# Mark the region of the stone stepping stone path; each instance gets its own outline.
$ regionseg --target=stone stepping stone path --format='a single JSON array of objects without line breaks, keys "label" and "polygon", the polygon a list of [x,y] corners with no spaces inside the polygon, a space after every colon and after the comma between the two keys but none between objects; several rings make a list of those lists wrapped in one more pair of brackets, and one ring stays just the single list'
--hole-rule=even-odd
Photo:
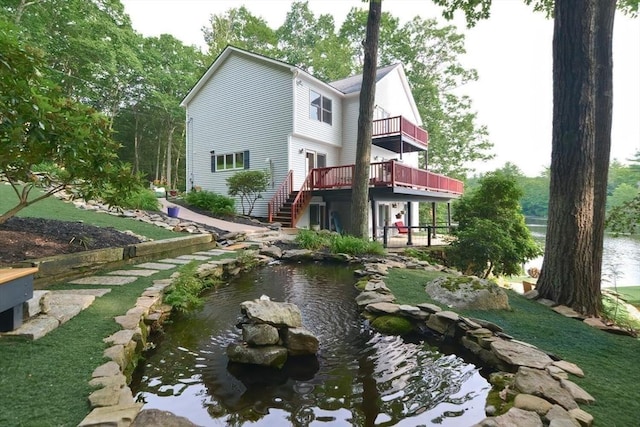
[{"label": "stone stepping stone path", "polygon": [[78,279],[69,282],[70,284],[87,285],[115,286],[121,286],[135,281],[138,278],[134,276],[89,276]]},{"label": "stone stepping stone path", "polygon": [[147,262],[136,266],[139,268],[157,270],[168,270],[176,267],[174,266],[176,265],[166,263],[154,262]]},{"label": "stone stepping stone path", "polygon": [[206,255],[198,255],[192,254],[194,255],[182,255],[177,257],[177,259],[186,260],[190,261],[195,260],[202,261],[209,260],[211,256],[210,255],[204,256]]},{"label": "stone stepping stone path", "polygon": [[118,270],[109,272],[106,274],[110,275],[129,276],[146,277],[150,276],[158,272],[158,270],[146,269],[131,269],[129,270]]},{"label": "stone stepping stone path", "polygon": [[176,265],[187,264],[192,261],[186,259],[168,258],[167,259],[163,259],[158,261],[160,263],[165,263],[172,264]]},{"label": "stone stepping stone path", "polygon": [[29,320],[23,323],[20,327],[15,330],[0,334],[6,336],[18,337],[31,340],[39,339],[59,326],[65,323],[87,308],[93,303],[95,299],[108,293],[111,289],[92,289],[86,290],[34,291],[34,297],[26,303],[27,310],[25,315],[29,316]]},{"label": "stone stepping stone path", "polygon": [[217,256],[226,254],[235,253],[235,251],[233,250],[228,250],[212,249],[212,250],[196,252],[195,251],[194,255]]},{"label": "stone stepping stone path", "polygon": [[[77,279],[67,282],[76,285],[102,286],[100,288],[47,291],[36,290],[32,299],[25,303],[25,315],[27,319],[20,328],[0,335],[13,336],[34,340],[40,338],[71,319],[92,304],[96,298],[103,296],[111,291],[109,287],[126,285],[135,281],[140,277],[147,277],[151,276],[159,271],[172,269],[195,260],[200,261],[207,261],[216,256],[236,252],[234,251],[213,249],[215,250],[202,251],[189,255],[184,255],[174,258],[168,258],[155,262],[148,262],[136,265],[136,268],[111,271],[99,276],[90,276]],[[167,286],[171,281],[155,281],[164,282],[162,287]]]}]

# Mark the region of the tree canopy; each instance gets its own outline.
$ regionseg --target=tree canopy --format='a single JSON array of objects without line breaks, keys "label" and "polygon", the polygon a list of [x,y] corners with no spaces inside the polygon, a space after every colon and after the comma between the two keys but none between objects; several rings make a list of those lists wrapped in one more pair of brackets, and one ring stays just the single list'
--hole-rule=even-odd
[{"label": "tree canopy", "polygon": [[[0,223],[4,222],[23,208],[73,184],[75,192],[87,199],[104,192],[109,186],[115,186],[125,191],[130,180],[130,171],[117,157],[118,143],[111,138],[110,124],[108,118],[93,108],[66,96],[57,85],[48,79],[43,72],[46,66],[40,51],[23,42],[16,27],[0,20],[0,140],[2,147],[0,154],[0,171],[12,186],[18,198],[17,205],[0,216]],[[31,191],[36,187],[46,187],[45,193],[30,197]],[[37,174],[40,163],[49,163],[46,172]]]},{"label": "tree canopy", "polygon": [[[463,179],[469,171],[469,162],[491,159],[487,128],[479,124],[469,97],[459,94],[458,89],[466,83],[477,79],[477,72],[462,66],[458,58],[465,53],[464,38],[453,26],[441,26],[434,20],[417,17],[403,25],[388,10],[381,13],[377,66],[381,67],[400,62],[404,65],[418,109],[430,136],[429,154],[422,159],[423,165],[435,172]],[[362,41],[365,37],[368,11],[360,8],[352,8],[340,28],[336,28],[333,17],[328,14],[317,16],[310,10],[308,2],[294,2],[283,24],[278,29],[270,29],[267,23],[244,8],[232,8],[223,14],[211,16],[210,27],[203,29],[211,57],[216,57],[227,44],[235,44],[295,65],[326,81],[331,81],[362,73],[364,54]]]}]

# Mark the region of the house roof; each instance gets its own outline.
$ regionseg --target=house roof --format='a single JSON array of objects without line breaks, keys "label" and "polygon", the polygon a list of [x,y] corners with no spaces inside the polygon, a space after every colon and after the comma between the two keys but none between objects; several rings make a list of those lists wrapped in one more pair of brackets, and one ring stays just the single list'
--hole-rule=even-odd
[{"label": "house roof", "polygon": [[[363,78],[362,74],[352,76],[339,80],[330,83],[328,84],[345,94],[348,94],[360,92]],[[376,82],[378,82],[391,71],[397,67],[401,66],[401,64],[393,64],[388,66],[382,67],[377,69],[376,74]]]},{"label": "house roof", "polygon": [[[186,107],[201,89],[230,55],[235,54],[244,55],[270,64],[277,67],[281,67],[291,72],[293,77],[303,74],[305,77],[322,85],[332,92],[346,96],[360,92],[362,84],[362,74],[349,77],[329,83],[323,82],[297,66],[256,53],[232,46],[228,45],[217,57],[180,103],[180,106]],[[416,118],[420,126],[422,122],[405,74],[402,64],[398,63],[384,67],[378,68],[376,72],[376,83],[382,79],[392,71],[399,67],[399,72],[402,78],[402,83]]]}]

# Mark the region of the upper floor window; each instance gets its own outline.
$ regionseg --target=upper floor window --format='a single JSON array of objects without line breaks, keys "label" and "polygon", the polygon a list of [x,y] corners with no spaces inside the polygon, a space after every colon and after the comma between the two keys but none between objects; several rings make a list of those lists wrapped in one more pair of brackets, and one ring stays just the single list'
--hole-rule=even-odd
[{"label": "upper floor window", "polygon": [[211,152],[211,168],[212,172],[230,170],[245,169],[249,168],[249,151],[240,151],[240,152],[220,154],[215,154],[215,152]]},{"label": "upper floor window", "polygon": [[310,118],[316,120],[324,122],[332,126],[332,100],[310,89]]}]

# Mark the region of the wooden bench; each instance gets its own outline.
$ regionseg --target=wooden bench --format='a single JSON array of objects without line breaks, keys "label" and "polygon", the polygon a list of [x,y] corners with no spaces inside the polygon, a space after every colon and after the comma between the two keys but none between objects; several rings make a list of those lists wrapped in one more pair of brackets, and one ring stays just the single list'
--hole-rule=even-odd
[{"label": "wooden bench", "polygon": [[38,268],[18,268],[14,269],[4,268],[0,270],[0,332],[10,331],[16,329],[22,325],[23,317],[23,303],[27,301],[33,297],[33,275],[38,272]]}]

